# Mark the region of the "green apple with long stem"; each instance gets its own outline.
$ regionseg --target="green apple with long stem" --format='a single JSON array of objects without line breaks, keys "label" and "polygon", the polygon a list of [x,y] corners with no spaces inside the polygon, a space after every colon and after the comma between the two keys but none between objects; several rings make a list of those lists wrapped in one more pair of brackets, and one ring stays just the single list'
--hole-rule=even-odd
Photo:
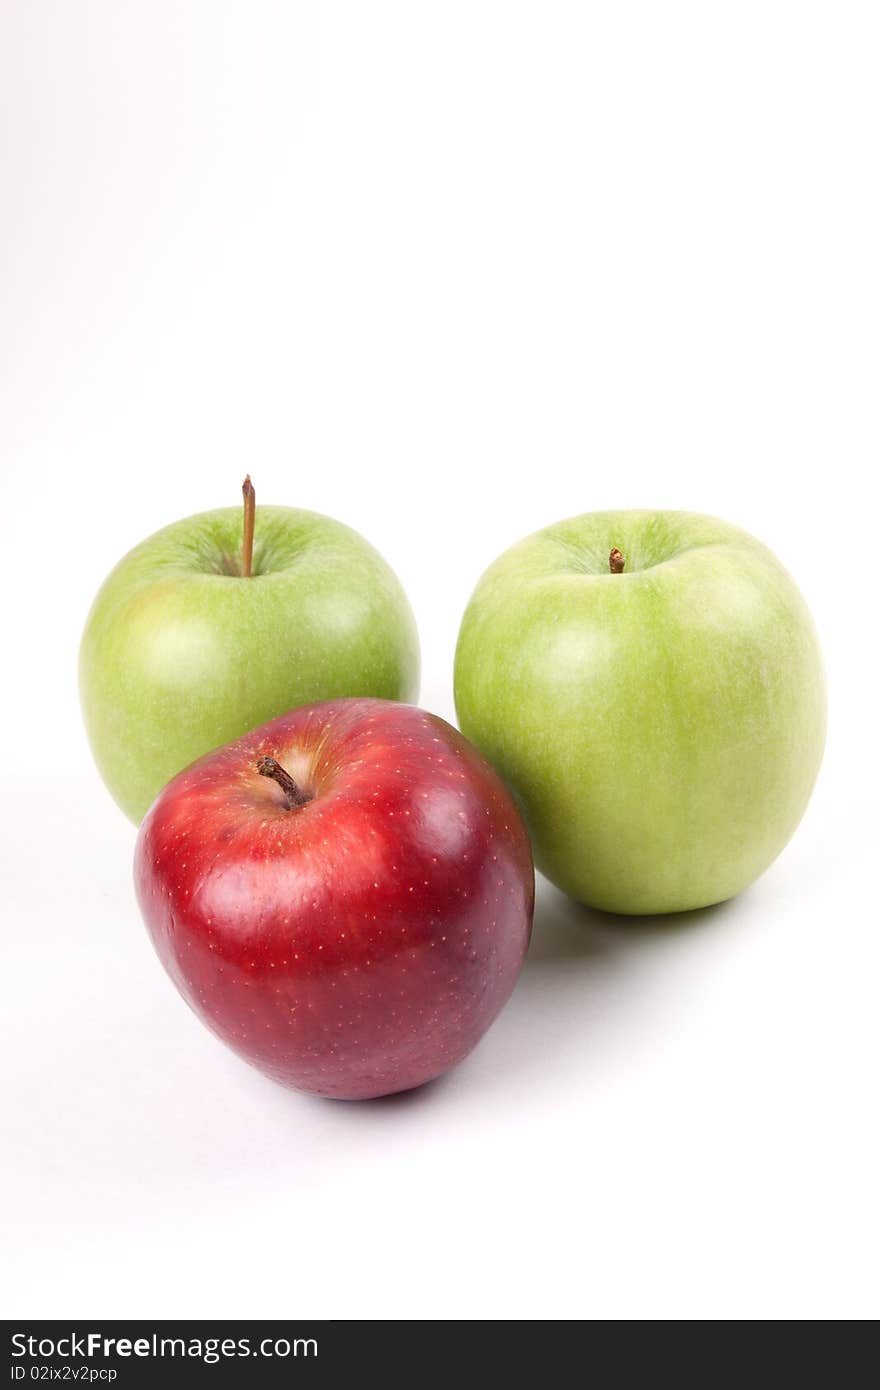
[{"label": "green apple with long stem", "polygon": [[825,737],[825,692],[819,644],[807,607],[792,579],[772,552],[744,531],[715,518],[685,512],[625,511],[584,514],[534,534],[502,555],[480,579],[462,621],[455,661],[455,700],[461,728],[504,776],[522,804],[539,868],[563,890],[586,904],[619,914],[654,914],[699,908],[732,897],[756,879],[782,850],[802,817],[818,773]]},{"label": "green apple with long stem", "polygon": [[309,511],[256,504],[249,477],[243,487],[243,507],[204,512],[168,526],[140,544],[120,561],[98,592],[87,621],[80,649],[80,692],[86,726],[97,765],[113,797],[134,822],[139,822],[160,790],[178,772],[202,754],[299,705],[347,696],[370,696],[410,702],[418,697],[419,648],[413,615],[400,584],[386,562],[359,534],[337,521]]}]

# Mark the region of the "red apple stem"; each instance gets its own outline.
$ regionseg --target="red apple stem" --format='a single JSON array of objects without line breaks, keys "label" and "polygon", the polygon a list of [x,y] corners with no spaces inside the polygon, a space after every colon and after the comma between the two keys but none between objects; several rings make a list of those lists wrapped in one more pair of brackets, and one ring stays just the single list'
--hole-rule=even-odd
[{"label": "red apple stem", "polygon": [[245,478],[242,486],[243,502],[243,522],[241,568],[242,577],[252,577],[253,547],[255,519],[255,492],[249,473]]},{"label": "red apple stem", "polygon": [[272,756],[261,756],[256,765],[256,769],[260,775],[274,780],[286,794],[288,809],[297,809],[305,805],[312,799],[310,795],[301,789],[285,769]]},{"label": "red apple stem", "polygon": [[611,574],[619,574],[624,572],[625,564],[625,558],[622,552],[616,547],[611,549],[609,557],[609,566]]}]

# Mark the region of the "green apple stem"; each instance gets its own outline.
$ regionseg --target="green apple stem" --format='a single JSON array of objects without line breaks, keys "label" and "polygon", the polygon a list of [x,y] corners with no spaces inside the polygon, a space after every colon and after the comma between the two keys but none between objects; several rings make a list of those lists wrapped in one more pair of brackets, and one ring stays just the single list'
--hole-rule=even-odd
[{"label": "green apple stem", "polygon": [[625,558],[622,552],[616,547],[611,549],[609,557],[609,566],[611,574],[618,574],[623,573],[625,565]]},{"label": "green apple stem", "polygon": [[297,809],[305,805],[312,799],[310,795],[302,790],[285,769],[272,756],[261,756],[256,765],[256,769],[260,775],[274,780],[282,789],[287,796],[288,809]]},{"label": "green apple stem", "polygon": [[255,491],[249,475],[247,475],[242,485],[243,503],[243,530],[241,564],[241,577],[252,578],[253,547],[255,518]]}]

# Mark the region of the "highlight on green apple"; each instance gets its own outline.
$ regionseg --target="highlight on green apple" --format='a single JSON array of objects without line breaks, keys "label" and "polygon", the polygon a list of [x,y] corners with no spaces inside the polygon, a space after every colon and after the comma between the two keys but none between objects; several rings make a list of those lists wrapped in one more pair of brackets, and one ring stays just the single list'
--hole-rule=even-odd
[{"label": "highlight on green apple", "polygon": [[505,552],[482,576],[463,616],[455,659],[455,702],[461,730],[491,761],[520,799],[532,839],[537,866],[564,891],[586,904],[620,914],[656,914],[700,908],[733,897],[763,873],[787,843],[804,813],[820,766],[825,738],[826,698],[820,649],[811,616],[795,584],[771,550],[739,528],[711,517],[687,512],[634,510],[584,514],[537,532]]},{"label": "highlight on green apple", "polygon": [[355,531],[326,515],[285,507],[257,505],[249,476],[243,486],[243,507],[209,511],[175,522],[141,543],[118,563],[99,591],[88,617],[80,648],[79,671],[81,703],[91,747],[101,775],[121,808],[137,823],[169,780],[196,758],[296,706],[315,701],[354,696],[416,701],[419,687],[419,647],[414,617],[401,585],[383,557]]}]

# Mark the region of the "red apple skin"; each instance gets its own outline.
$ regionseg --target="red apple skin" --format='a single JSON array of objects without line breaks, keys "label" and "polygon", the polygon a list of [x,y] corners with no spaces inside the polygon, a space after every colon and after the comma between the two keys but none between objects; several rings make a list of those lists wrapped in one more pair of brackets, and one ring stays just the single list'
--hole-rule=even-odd
[{"label": "red apple skin", "polygon": [[[535,896],[531,849],[521,817],[505,785],[466,739],[441,719],[420,709],[382,700],[348,698],[299,708],[207,755],[177,776],[157,798],[141,827],[134,858],[139,905],[162,963],[193,1011],[240,1056],[285,1086],[331,1098],[369,1098],[413,1088],[448,1071],[472,1050],[510,996],[528,947]],[[313,799],[293,810],[280,785],[256,770],[262,756],[272,756]]]}]

